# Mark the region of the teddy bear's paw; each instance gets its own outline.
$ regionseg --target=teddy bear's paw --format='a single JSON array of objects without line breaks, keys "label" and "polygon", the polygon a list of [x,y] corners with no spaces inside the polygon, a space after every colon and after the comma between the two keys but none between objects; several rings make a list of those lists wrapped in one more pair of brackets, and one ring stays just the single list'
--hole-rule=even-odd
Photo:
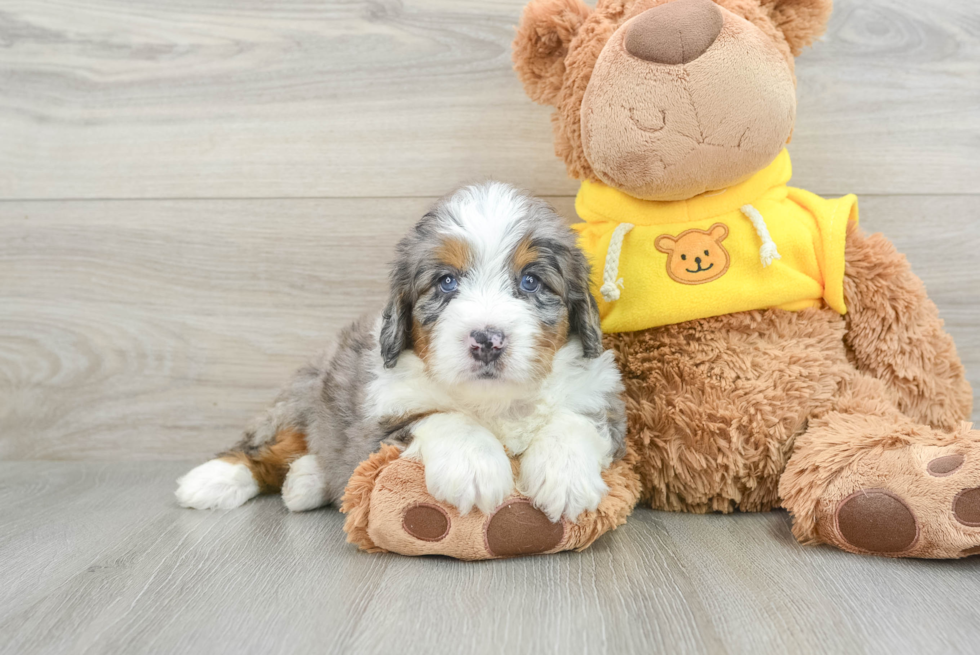
[{"label": "teddy bear's paw", "polygon": [[956,558],[980,554],[980,432],[972,431],[966,434],[967,439],[958,440],[947,446],[914,446],[886,451],[874,462],[865,461],[853,471],[845,472],[828,490],[818,507],[818,530],[825,540],[848,551],[897,557]]}]

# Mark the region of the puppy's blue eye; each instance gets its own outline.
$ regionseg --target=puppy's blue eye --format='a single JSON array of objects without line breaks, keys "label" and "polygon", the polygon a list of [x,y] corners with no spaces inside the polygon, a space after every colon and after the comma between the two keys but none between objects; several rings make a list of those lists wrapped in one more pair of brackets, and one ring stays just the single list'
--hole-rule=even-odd
[{"label": "puppy's blue eye", "polygon": [[534,275],[527,274],[522,277],[520,286],[523,291],[530,293],[536,292],[540,286],[539,280]]},{"label": "puppy's blue eye", "polygon": [[440,279],[439,285],[441,290],[445,293],[450,293],[456,290],[458,283],[457,279],[454,276],[447,275]]}]

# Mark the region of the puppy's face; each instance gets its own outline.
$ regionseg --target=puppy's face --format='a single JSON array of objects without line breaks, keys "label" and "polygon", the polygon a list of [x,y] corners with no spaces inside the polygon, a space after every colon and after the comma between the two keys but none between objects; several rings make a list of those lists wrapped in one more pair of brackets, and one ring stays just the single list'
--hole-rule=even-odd
[{"label": "puppy's face", "polygon": [[546,203],[525,195],[504,184],[490,183],[464,188],[439,203],[398,246],[398,258],[392,273],[392,297],[385,311],[380,339],[386,366],[394,366],[401,352],[409,347],[424,361],[428,374],[446,385],[527,384],[537,382],[550,373],[553,354],[575,335],[581,340],[585,357],[595,357],[601,353],[601,335],[597,308],[589,290],[589,270],[584,256],[576,246],[574,234]]}]

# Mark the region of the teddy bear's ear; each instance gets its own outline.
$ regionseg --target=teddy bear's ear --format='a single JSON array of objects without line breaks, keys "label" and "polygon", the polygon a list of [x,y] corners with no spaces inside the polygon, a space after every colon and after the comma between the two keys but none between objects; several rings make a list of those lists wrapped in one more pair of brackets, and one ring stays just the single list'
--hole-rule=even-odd
[{"label": "teddy bear's ear", "polygon": [[565,70],[564,61],[569,44],[590,13],[590,9],[580,0],[533,0],[525,7],[513,45],[513,56],[514,67],[524,85],[525,90],[531,99],[542,104],[554,104],[562,85]]},{"label": "teddy bear's ear", "polygon": [[677,240],[676,238],[670,235],[661,235],[655,240],[654,245],[657,250],[666,254],[670,254],[675,248]]},{"label": "teddy bear's ear", "polygon": [[763,3],[763,7],[767,8],[774,23],[782,32],[787,41],[794,56],[799,56],[805,46],[810,45],[824,33],[833,7],[833,0],[771,0]]}]

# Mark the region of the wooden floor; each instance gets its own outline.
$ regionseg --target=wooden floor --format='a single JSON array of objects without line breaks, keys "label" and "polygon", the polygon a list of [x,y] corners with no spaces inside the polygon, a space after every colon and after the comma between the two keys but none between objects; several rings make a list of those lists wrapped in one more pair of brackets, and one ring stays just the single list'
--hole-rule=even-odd
[{"label": "wooden floor", "polygon": [[343,541],[341,514],[329,509],[292,516],[276,497],[263,497],[229,513],[180,510],[169,500],[173,480],[185,467],[179,463],[21,462],[0,464],[0,561],[4,562],[0,595],[0,653],[268,653],[757,653],[976,653],[980,558],[948,562],[892,560],[858,557],[825,547],[803,548],[793,540],[785,513],[700,516],[639,510],[624,527],[604,537],[586,552],[478,563],[358,553]]},{"label": "wooden floor", "polygon": [[[172,502],[173,479],[188,466],[233,442],[244,423],[270,400],[279,385],[342,324],[381,305],[390,247],[435,198],[463,182],[494,176],[546,196],[572,220],[575,186],[553,154],[548,110],[527,100],[510,66],[509,43],[524,0],[195,0],[6,0],[0,4],[0,653],[427,652],[976,652],[980,643],[980,558],[956,562],[893,561],[800,547],[791,539],[786,515],[692,516],[638,511],[626,526],[579,554],[475,564],[360,554],[344,543],[336,510],[291,516],[271,497],[230,513],[182,512]],[[885,233],[909,256],[954,335],[974,387],[980,395],[980,8],[975,0],[838,0],[828,36],[798,60],[800,112],[792,147],[796,184],[827,196],[858,192],[864,228]]]}]

